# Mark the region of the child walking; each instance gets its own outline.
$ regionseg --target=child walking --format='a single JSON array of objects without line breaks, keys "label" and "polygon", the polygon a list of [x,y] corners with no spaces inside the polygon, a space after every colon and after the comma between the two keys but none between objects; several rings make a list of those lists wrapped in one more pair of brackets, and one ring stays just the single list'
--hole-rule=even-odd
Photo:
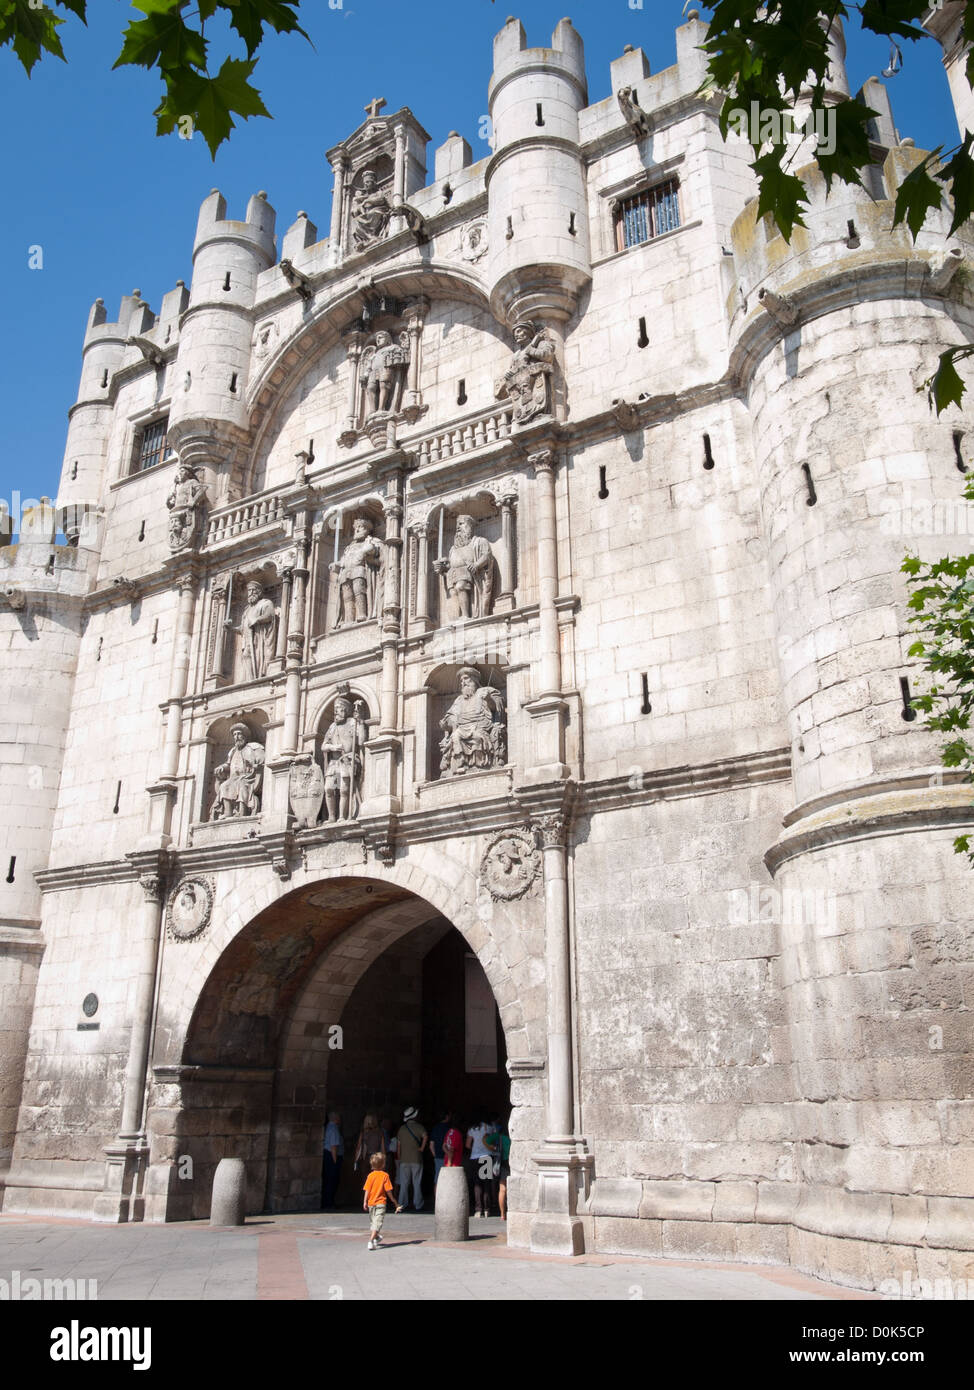
[{"label": "child walking", "polygon": [[[387,1197],[393,1190],[392,1183],[388,1174],[384,1169],[385,1155],[381,1152],[374,1152],[369,1159],[371,1170],[364,1184],[363,1210],[368,1211],[370,1216],[370,1237],[367,1248],[372,1251],[382,1244],[381,1230],[386,1210]],[[403,1207],[396,1205],[397,1214]]]}]

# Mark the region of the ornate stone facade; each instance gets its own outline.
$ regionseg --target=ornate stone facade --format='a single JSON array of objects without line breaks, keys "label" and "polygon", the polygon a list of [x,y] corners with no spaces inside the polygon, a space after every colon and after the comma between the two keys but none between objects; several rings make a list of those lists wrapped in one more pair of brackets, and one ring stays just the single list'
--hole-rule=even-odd
[{"label": "ornate stone facade", "polygon": [[[970,788],[933,775],[937,742],[903,712],[902,679],[914,682],[901,581],[903,481],[929,507],[956,501],[956,443],[912,387],[973,318],[970,232],[939,212],[918,245],[889,230],[896,190],[922,154],[899,142],[881,84],[867,83],[877,186],[832,189],[807,165],[808,226],[790,249],[759,222],[749,154],[720,139],[719,99],[702,90],[704,25],[695,17],[678,29],[676,66],[654,75],[638,48],[612,62],[611,99],[588,105],[582,41],[568,20],[536,51],[513,19],[497,35],[488,104],[496,148],[483,160],[454,132],[426,162],[427,135],[408,107],[386,115],[381,98],[327,155],[335,178],[327,236],[303,212],[280,237],[265,193],[230,217],[218,191],[204,200],[192,249],[193,285],[176,284],[155,312],[128,294],[115,321],[93,305],[56,508],[37,509],[16,546],[0,546],[0,634],[17,672],[16,737],[1,828],[7,873],[0,944],[0,1170],[4,1213],[51,1211],[116,1220],[205,1218],[215,1162],[229,1150],[247,1154],[249,1211],[317,1208],[322,1115],[344,1060],[329,1053],[326,1030],[371,997],[403,1032],[401,1057],[422,1057],[416,962],[449,927],[481,965],[498,1005],[511,1111],[510,1243],[569,1255],[584,1250],[787,1263],[870,1289],[892,1268],[967,1274],[974,1249],[968,977],[973,957],[969,871],[950,846],[971,823]],[[165,415],[173,456],[133,472],[136,442]],[[74,1036],[86,989],[111,1025]],[[191,1193],[173,1174],[185,1152],[197,1167]]]}]

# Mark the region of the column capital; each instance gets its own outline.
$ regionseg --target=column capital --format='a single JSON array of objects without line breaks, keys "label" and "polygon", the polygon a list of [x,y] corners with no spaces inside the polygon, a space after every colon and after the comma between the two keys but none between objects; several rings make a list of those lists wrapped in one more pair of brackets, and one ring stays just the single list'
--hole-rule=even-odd
[{"label": "column capital", "polygon": [[543,448],[528,454],[528,461],[537,474],[554,473],[557,467],[558,459],[555,450],[550,448]]},{"label": "column capital", "polygon": [[564,849],[567,843],[569,824],[569,816],[563,812],[556,812],[536,817],[534,823],[540,836],[543,849]]}]

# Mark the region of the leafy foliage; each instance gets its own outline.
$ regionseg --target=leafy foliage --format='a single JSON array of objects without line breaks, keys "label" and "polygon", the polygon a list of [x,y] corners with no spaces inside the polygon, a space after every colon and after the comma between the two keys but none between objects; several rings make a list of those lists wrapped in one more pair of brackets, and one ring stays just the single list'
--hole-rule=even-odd
[{"label": "leafy foliage", "polygon": [[[912,591],[909,601],[910,622],[920,634],[909,648],[909,655],[921,659],[931,682],[926,692],[912,696],[911,705],[925,716],[924,727],[947,736],[940,753],[944,768],[966,770],[968,780],[974,780],[974,747],[971,740],[971,722],[974,715],[974,555],[943,558],[929,565],[910,555],[901,565]],[[974,862],[969,835],[954,840],[954,848]],[[974,503],[974,475],[970,475],[963,493],[966,500]]]},{"label": "leafy foliage", "polygon": [[[164,83],[164,95],[156,110],[158,135],[168,133],[188,120],[204,137],[213,158],[236,124],[233,117],[269,116],[257,88],[250,83],[265,30],[306,35],[298,21],[299,0],[198,0],[188,16],[198,27],[186,21],[189,0],[132,0],[132,7],[143,16],[132,20],[124,30],[122,47],[114,67],[132,65],[158,71]],[[0,47],[9,43],[28,75],[45,52],[66,60],[57,30],[67,16],[56,13],[55,7],[86,22],[87,0],[55,0],[39,9],[32,8],[29,0],[0,0]],[[205,23],[222,13],[246,49],[246,60],[227,56],[216,71],[210,71]]]}]

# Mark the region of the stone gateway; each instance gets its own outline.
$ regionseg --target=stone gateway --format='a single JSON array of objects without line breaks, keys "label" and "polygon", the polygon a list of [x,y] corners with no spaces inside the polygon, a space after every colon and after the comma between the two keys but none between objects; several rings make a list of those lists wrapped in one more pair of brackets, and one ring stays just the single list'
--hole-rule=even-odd
[{"label": "stone gateway", "polygon": [[[720,97],[703,88],[705,24],[693,16],[677,32],[677,64],[654,75],[639,48],[611,63],[611,95],[590,104],[581,38],[567,19],[536,49],[513,18],[497,33],[488,99],[493,147],[479,159],[455,132],[435,152],[413,112],[370,101],[364,122],[326,152],[335,177],[328,236],[302,212],[279,239],[265,192],[231,214],[218,190],[204,198],[181,280],[154,311],[137,293],[90,310],[59,495],[25,515],[18,544],[0,548],[0,631],[17,683],[6,710],[0,939],[0,1191],[3,1213],[65,1213],[110,1222],[207,1218],[219,1161],[236,1161],[246,1213],[318,1209],[327,1113],[340,1114],[348,1171],[366,1114],[379,1124],[413,1106],[431,1127],[451,1107],[510,1117],[509,1243],[538,1250],[780,1262],[867,1290],[892,1279],[974,1278],[974,943],[970,870],[951,842],[974,823],[970,788],[940,773],[938,744],[908,707],[921,678],[910,656],[902,553],[948,548],[888,523],[954,501],[974,404],[938,422],[915,387],[974,326],[971,231],[936,211],[919,242],[890,228],[896,191],[924,154],[898,135],[882,84],[869,81],[870,188],[826,187],[804,145],[795,152],[812,207],[790,246],[759,216],[749,147],[719,134]],[[845,91],[842,30],[834,26],[831,84]]]}]

